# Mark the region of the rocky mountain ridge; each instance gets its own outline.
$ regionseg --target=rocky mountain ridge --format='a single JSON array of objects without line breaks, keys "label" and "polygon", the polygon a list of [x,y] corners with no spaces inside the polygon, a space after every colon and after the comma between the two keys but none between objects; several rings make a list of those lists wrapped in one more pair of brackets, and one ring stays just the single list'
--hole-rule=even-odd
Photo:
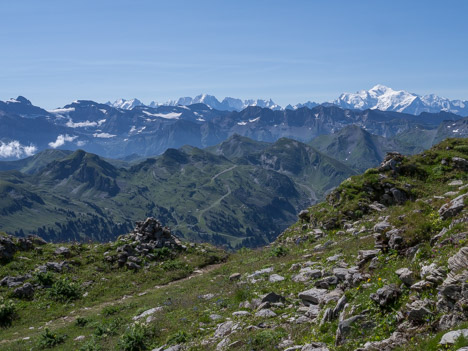
[{"label": "rocky mountain ridge", "polygon": [[[422,113],[417,116],[409,114],[368,109],[364,111],[344,109],[334,106],[303,107],[293,110],[273,110],[256,106],[250,106],[239,112],[220,111],[199,103],[187,106],[159,106],[155,107],[137,106],[130,110],[121,109],[90,101],[77,101],[49,112],[33,105],[26,99],[20,97],[11,102],[0,104],[0,159],[11,160],[29,156],[46,149],[74,150],[79,149],[95,153],[103,157],[124,158],[134,154],[146,157],[161,154],[169,148],[178,148],[186,144],[198,147],[206,147],[218,144],[234,134],[238,134],[259,141],[274,142],[283,137],[291,138],[303,142],[308,142],[318,136],[334,133],[347,126],[356,125],[373,134],[386,137],[393,137],[399,134],[420,130],[438,140],[451,136],[464,137],[467,132],[466,126],[459,122],[467,119],[448,112],[430,113]],[[436,130],[441,126],[451,122],[461,124],[457,127]]]}]

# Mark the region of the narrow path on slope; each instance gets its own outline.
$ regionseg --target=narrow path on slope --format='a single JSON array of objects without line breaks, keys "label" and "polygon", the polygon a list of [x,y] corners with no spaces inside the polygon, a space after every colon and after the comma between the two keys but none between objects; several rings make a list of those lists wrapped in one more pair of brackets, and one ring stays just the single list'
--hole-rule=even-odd
[{"label": "narrow path on slope", "polygon": [[[75,322],[76,318],[80,317],[84,318],[92,314],[94,314],[100,311],[107,306],[116,305],[124,301],[130,302],[139,298],[140,297],[156,291],[157,290],[167,288],[176,285],[178,285],[186,281],[203,275],[216,269],[225,263],[216,263],[218,264],[209,265],[195,271],[186,277],[172,281],[166,284],[161,285],[157,285],[153,287],[134,294],[135,295],[125,295],[111,301],[107,301],[90,307],[83,307],[77,310],[71,315],[55,319],[44,323],[43,326],[48,328],[52,331],[66,326]],[[0,340],[0,345],[22,340],[26,337],[34,338],[41,333],[43,329],[35,328],[33,331],[28,328],[18,332],[21,337],[13,339],[6,339]]]},{"label": "narrow path on slope", "polygon": [[233,166],[220,172],[212,177],[211,179],[211,183],[213,181],[219,176],[223,174],[236,168],[238,166],[236,165],[234,166]]},{"label": "narrow path on slope", "polygon": [[229,185],[226,185],[227,189],[228,189],[227,193],[222,196],[217,200],[211,204],[211,205],[204,209],[198,212],[198,220],[199,224],[202,220],[202,217],[205,212],[220,204],[223,199],[224,199],[231,194],[231,189]]}]

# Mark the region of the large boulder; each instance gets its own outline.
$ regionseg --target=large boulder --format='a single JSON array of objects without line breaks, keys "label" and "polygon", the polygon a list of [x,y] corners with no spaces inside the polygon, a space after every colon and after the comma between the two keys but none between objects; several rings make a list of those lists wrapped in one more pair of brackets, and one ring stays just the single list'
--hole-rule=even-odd
[{"label": "large boulder", "polygon": [[451,272],[449,273],[452,275],[468,269],[468,247],[462,247],[456,254],[448,259],[448,267]]},{"label": "large boulder", "polygon": [[298,296],[306,306],[312,304],[318,305],[319,304],[323,301],[329,290],[325,289],[321,289],[313,288],[302,292],[298,294]]},{"label": "large boulder", "polygon": [[370,298],[381,306],[383,307],[388,305],[393,302],[396,301],[401,293],[400,289],[395,284],[391,284],[383,287],[377,290],[377,292],[370,295]]},{"label": "large boulder", "polygon": [[447,219],[455,216],[462,211],[465,206],[464,202],[467,197],[468,197],[468,192],[457,197],[441,207],[438,212],[442,219]]},{"label": "large boulder", "polygon": [[468,171],[468,162],[466,159],[459,157],[453,157],[452,160],[454,168],[459,169],[464,171]]},{"label": "large boulder", "polygon": [[399,166],[403,160],[404,156],[397,152],[388,152],[383,161],[378,168],[379,173],[380,172],[384,172],[389,171],[398,172],[399,170]]},{"label": "large boulder", "polygon": [[431,310],[429,308],[430,301],[417,300],[410,304],[407,304],[406,309],[407,307],[407,316],[408,320],[414,323],[423,323],[427,321],[432,314]]},{"label": "large boulder", "polygon": [[271,292],[267,294],[261,299],[261,303],[269,302],[270,303],[275,303],[282,302],[282,303],[286,302],[286,298],[283,296],[275,293],[275,292]]},{"label": "large boulder", "polygon": [[15,289],[13,295],[18,298],[30,299],[33,297],[34,293],[34,289],[33,285],[29,283],[25,283],[24,285]]},{"label": "large boulder", "polygon": [[410,269],[406,268],[400,268],[395,272],[403,283],[408,286],[409,286],[413,285],[415,281],[415,277],[413,272]]},{"label": "large boulder", "polygon": [[14,253],[17,251],[17,247],[12,239],[12,237],[8,236],[0,235],[0,262],[6,262],[10,261],[13,257]]},{"label": "large boulder", "polygon": [[344,320],[340,322],[339,321],[338,327],[336,333],[336,340],[335,342],[337,346],[342,344],[346,341],[346,337],[348,336],[352,329],[352,326],[357,322],[361,320],[366,316],[363,315],[356,315]]},{"label": "large boulder", "polygon": [[453,344],[455,344],[457,340],[458,339],[462,336],[465,338],[468,338],[468,329],[461,329],[459,330],[451,331],[443,335],[440,342],[438,342],[442,345]]}]

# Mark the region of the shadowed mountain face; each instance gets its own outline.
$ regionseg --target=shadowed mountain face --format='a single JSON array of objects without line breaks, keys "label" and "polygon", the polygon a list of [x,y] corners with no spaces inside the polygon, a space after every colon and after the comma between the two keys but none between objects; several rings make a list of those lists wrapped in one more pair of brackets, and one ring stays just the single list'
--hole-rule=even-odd
[{"label": "shadowed mountain face", "polygon": [[[306,142],[318,136],[335,132],[349,125],[356,125],[375,135],[391,137],[419,126],[425,129],[435,129],[445,120],[456,121],[463,117],[446,112],[432,113],[423,113],[418,116],[397,112],[373,110],[354,110],[342,109],[336,106],[301,107],[296,109],[274,110],[257,106],[250,106],[239,112],[220,111],[199,103],[187,106],[137,106],[130,110],[117,108],[91,101],[77,101],[56,110],[46,111],[33,105],[25,98],[19,98],[12,102],[0,103],[0,158],[6,160],[29,156],[35,152],[50,148],[69,150],[81,149],[109,158],[124,158],[133,154],[148,156],[161,154],[169,148],[178,148],[187,144],[202,148],[218,144],[235,134],[259,141],[273,142],[284,137]],[[11,152],[12,146],[16,146],[16,152]]]},{"label": "shadowed mountain face", "polygon": [[369,168],[374,167],[380,163],[384,158],[386,153],[396,151],[408,155],[419,153],[446,138],[455,136],[462,137],[468,136],[468,118],[464,118],[456,121],[443,121],[438,128],[426,128],[422,126],[416,125],[392,137],[384,137],[370,133],[366,130],[355,125],[347,126],[335,133],[316,137],[309,144],[321,152],[342,162],[359,172],[362,172]]},{"label": "shadowed mountain face", "polygon": [[362,171],[377,165],[382,161],[387,152],[400,150],[399,145],[391,140],[372,134],[363,129],[353,125],[343,128],[338,132],[333,134],[320,136],[312,140],[309,144],[324,153],[339,160],[357,170]]},{"label": "shadowed mountain face", "polygon": [[79,150],[72,153],[47,150],[27,159],[11,162],[0,162],[0,169],[10,169],[1,173],[3,212],[0,217],[1,229],[18,235],[36,233],[50,240],[109,240],[129,230],[135,220],[147,216],[155,216],[173,228],[177,235],[195,241],[207,241],[232,247],[263,245],[274,240],[278,234],[295,220],[298,210],[315,202],[329,190],[354,173],[350,168],[304,144],[293,140],[282,139],[275,143],[257,142],[237,135],[208,150],[188,146],[178,149],[169,149],[160,156],[132,164],[119,161],[105,160],[96,155]]}]

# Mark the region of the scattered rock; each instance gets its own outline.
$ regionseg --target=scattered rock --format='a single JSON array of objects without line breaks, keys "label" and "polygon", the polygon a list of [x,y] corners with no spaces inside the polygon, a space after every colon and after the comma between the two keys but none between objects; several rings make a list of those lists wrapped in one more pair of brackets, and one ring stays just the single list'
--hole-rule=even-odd
[{"label": "scattered rock", "polygon": [[407,317],[409,321],[417,323],[425,322],[426,320],[432,313],[428,308],[428,306],[430,302],[428,301],[417,300],[410,304],[406,304],[408,305],[406,307],[408,311],[407,313]]},{"label": "scattered rock", "polygon": [[232,321],[226,321],[226,322],[219,324],[214,334],[215,339],[216,338],[219,338],[224,337],[228,335],[239,326],[239,325],[235,323]]},{"label": "scattered rock", "polygon": [[370,298],[381,306],[383,307],[397,300],[399,296],[401,293],[400,289],[394,284],[390,284],[383,287],[377,290],[377,292],[370,295]]},{"label": "scattered rock", "polygon": [[441,207],[438,212],[440,216],[444,219],[447,219],[455,216],[462,211],[465,206],[464,203],[465,198],[468,196],[468,192],[457,197]]},{"label": "scattered rock", "polygon": [[234,316],[240,317],[249,316],[250,314],[250,313],[246,311],[236,311],[231,314]]},{"label": "scattered rock", "polygon": [[308,210],[303,210],[301,211],[300,211],[298,215],[299,219],[303,221],[308,222],[310,221],[310,215]]},{"label": "scattered rock", "polygon": [[229,278],[230,281],[235,281],[240,279],[241,277],[241,273],[234,273],[230,275]]},{"label": "scattered rock", "polygon": [[388,221],[383,221],[376,224],[375,224],[373,229],[374,231],[379,233],[383,233],[389,230],[391,227],[390,223],[386,222]]},{"label": "scattered rock", "polygon": [[338,326],[336,334],[335,343],[337,346],[343,344],[345,341],[347,336],[348,336],[352,329],[352,325],[366,316],[363,315],[356,315],[342,321],[338,324]]},{"label": "scattered rock", "polygon": [[363,266],[373,258],[377,256],[380,252],[379,248],[374,250],[359,250],[357,260],[358,258],[358,266],[361,267]]},{"label": "scattered rock", "polygon": [[306,306],[311,304],[315,304],[317,305],[321,303],[328,292],[329,291],[325,289],[321,289],[313,288],[302,292],[298,294],[298,296]]},{"label": "scattered rock", "polygon": [[451,344],[455,344],[458,338],[462,336],[466,338],[468,338],[468,329],[463,329],[459,330],[451,331],[443,335],[439,344],[444,345]]},{"label": "scattered rock", "polygon": [[431,264],[423,267],[421,269],[420,277],[425,280],[431,282],[435,284],[439,284],[442,283],[446,275],[446,274],[445,270],[440,267],[439,267],[434,263]]},{"label": "scattered rock", "polygon": [[413,284],[414,284],[415,278],[414,274],[410,269],[406,268],[402,268],[400,269],[399,269],[395,272],[398,276],[399,278],[405,285],[410,286]]},{"label": "scattered rock", "polygon": [[261,317],[268,318],[275,317],[277,316],[276,313],[269,309],[263,309],[255,313],[256,318],[257,317]]},{"label": "scattered rock", "polygon": [[67,258],[71,257],[71,253],[69,249],[63,246],[59,246],[54,252],[55,255],[59,255],[63,256]]},{"label": "scattered rock", "polygon": [[148,316],[149,316],[155,313],[163,310],[163,307],[156,307],[145,311],[142,313],[134,317],[133,318],[134,321],[136,321]]},{"label": "scattered rock", "polygon": [[33,297],[34,293],[34,289],[33,285],[29,283],[25,283],[23,286],[19,287],[14,290],[13,295],[18,298],[30,299]]},{"label": "scattered rock", "polygon": [[270,303],[285,302],[286,300],[286,298],[285,297],[280,295],[273,292],[271,292],[267,294],[261,299],[261,303],[269,302]]},{"label": "scattered rock", "polygon": [[16,287],[20,285],[26,280],[31,278],[33,277],[29,274],[25,274],[27,275],[12,277],[14,276],[7,276],[0,280],[0,286],[6,286],[9,288],[11,288]]},{"label": "scattered rock", "polygon": [[450,182],[447,184],[450,186],[459,186],[463,185],[463,181],[459,180],[454,180]]},{"label": "scattered rock", "polygon": [[314,343],[307,344],[303,346],[300,350],[303,351],[329,351],[329,349],[326,345],[325,343],[316,342],[312,342]]},{"label": "scattered rock", "polygon": [[297,275],[293,276],[292,280],[295,282],[305,282],[311,280],[309,279],[314,279],[322,277],[322,271],[318,269],[313,269],[310,267],[306,267],[301,269]]},{"label": "scattered rock", "polygon": [[448,267],[451,272],[451,275],[455,274],[463,270],[468,269],[468,247],[462,247],[456,254],[448,259]]},{"label": "scattered rock", "polygon": [[459,157],[452,157],[452,161],[454,165],[454,168],[460,169],[461,170],[468,171],[468,162],[466,159]]},{"label": "scattered rock", "polygon": [[271,274],[269,278],[269,282],[273,282],[272,283],[283,281],[285,279],[284,277],[277,274]]}]

